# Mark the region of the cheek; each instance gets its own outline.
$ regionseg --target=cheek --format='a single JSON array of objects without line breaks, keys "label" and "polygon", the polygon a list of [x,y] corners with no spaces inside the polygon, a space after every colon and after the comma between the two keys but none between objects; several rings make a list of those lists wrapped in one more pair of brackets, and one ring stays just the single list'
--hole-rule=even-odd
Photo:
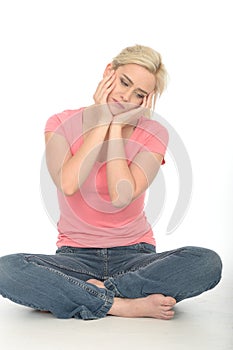
[{"label": "cheek", "polygon": [[139,99],[135,96],[132,96],[131,100],[130,101],[131,103],[137,106],[140,106],[142,104],[143,100]]}]

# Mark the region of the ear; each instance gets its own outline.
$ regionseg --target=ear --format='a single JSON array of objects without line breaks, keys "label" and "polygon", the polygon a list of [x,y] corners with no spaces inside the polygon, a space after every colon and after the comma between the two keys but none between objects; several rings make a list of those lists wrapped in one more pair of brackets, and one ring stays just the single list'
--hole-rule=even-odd
[{"label": "ear", "polygon": [[104,73],[103,72],[103,77],[105,77],[110,74],[110,73],[112,70],[112,63],[109,63],[106,67]]}]

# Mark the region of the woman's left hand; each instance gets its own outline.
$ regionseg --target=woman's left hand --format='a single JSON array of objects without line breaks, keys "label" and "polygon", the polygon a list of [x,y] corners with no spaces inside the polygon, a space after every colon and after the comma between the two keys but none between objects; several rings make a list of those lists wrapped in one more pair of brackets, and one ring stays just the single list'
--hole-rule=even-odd
[{"label": "woman's left hand", "polygon": [[146,96],[145,96],[141,105],[142,106],[145,108],[150,110],[152,106],[152,99],[154,95],[154,91],[153,91],[150,93]]}]

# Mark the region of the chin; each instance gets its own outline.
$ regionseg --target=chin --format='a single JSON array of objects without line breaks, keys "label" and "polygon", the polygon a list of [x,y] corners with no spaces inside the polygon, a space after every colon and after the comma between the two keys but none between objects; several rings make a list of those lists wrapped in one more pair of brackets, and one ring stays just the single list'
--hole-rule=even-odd
[{"label": "chin", "polygon": [[124,109],[118,105],[116,104],[118,103],[110,102],[112,103],[108,103],[108,106],[113,116],[114,116],[118,114],[122,113],[126,110]]},{"label": "chin", "polygon": [[140,106],[133,104],[125,102],[124,103],[112,102],[108,102],[108,105],[111,112],[113,116],[119,114],[129,111],[138,107]]}]

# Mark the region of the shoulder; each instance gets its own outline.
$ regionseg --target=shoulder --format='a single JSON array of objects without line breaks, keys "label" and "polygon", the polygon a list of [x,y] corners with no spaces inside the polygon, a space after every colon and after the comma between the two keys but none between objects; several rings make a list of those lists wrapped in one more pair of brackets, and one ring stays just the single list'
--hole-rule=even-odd
[{"label": "shoulder", "polygon": [[167,128],[159,122],[159,121],[147,118],[142,116],[139,121],[138,126],[137,126],[141,131],[149,136],[155,136],[163,139],[168,141],[169,137],[169,134]]},{"label": "shoulder", "polygon": [[64,110],[63,112],[57,113],[48,118],[48,119],[45,126],[45,132],[51,131],[55,131],[58,128],[63,125],[67,122],[75,118],[75,117],[79,118],[84,108],[83,106],[82,108],[71,110]]}]

